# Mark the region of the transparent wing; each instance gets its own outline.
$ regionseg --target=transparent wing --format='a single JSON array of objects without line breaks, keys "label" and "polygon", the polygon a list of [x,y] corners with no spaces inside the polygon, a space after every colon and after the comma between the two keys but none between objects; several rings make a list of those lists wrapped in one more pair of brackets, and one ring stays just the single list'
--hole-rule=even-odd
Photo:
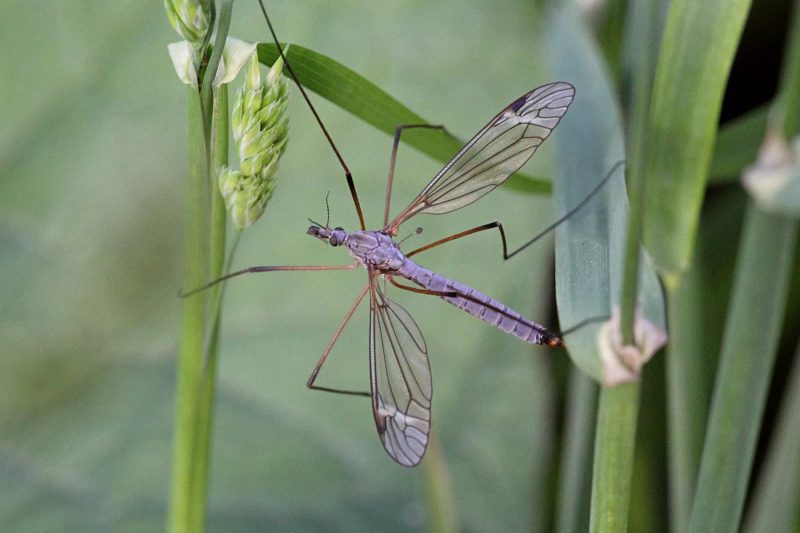
[{"label": "transparent wing", "polygon": [[441,170],[412,202],[391,222],[390,227],[396,227],[409,218],[419,213],[442,214],[461,208],[475,201],[501,184],[533,155],[538,147],[549,135],[565,114],[575,95],[575,88],[567,82],[555,82],[537,88],[520,97],[500,112],[463,147]]},{"label": "transparent wing", "polygon": [[386,450],[393,459],[405,466],[416,466],[426,451],[430,428],[430,411],[432,388],[430,368],[424,339],[416,323],[406,310],[386,296],[372,277],[371,290],[370,337],[370,364],[373,411],[379,435]]}]

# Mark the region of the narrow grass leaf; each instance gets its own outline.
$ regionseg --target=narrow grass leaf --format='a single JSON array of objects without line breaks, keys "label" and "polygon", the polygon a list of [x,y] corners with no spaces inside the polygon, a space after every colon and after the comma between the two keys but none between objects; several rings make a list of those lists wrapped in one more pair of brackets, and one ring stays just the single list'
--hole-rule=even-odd
[{"label": "narrow grass leaf", "polygon": [[435,433],[433,433],[425,461],[422,466],[424,473],[425,492],[427,523],[428,530],[439,533],[448,533],[458,531],[458,522],[456,512],[456,507],[453,494],[451,477],[443,450]]},{"label": "narrow grass leaf", "polygon": [[714,184],[737,181],[744,168],[756,161],[759,147],[766,131],[768,114],[768,106],[761,106],[735,119],[725,123],[720,129],[716,139],[709,175],[709,183]]},{"label": "narrow grass leaf", "polygon": [[576,531],[587,531],[589,523],[589,514],[591,474],[592,469],[591,464],[594,423],[597,400],[597,385],[584,373],[572,368],[570,372],[565,411],[565,426],[559,472],[559,483],[557,501],[555,531],[559,533],[572,533]]},{"label": "narrow grass leaf", "polygon": [[[369,124],[389,135],[393,135],[397,126],[407,124],[429,123],[367,79],[329,57],[292,43],[286,55],[300,81],[304,86]],[[440,162],[447,162],[465,143],[445,130],[413,129],[404,133],[400,140]],[[541,194],[550,193],[550,182],[543,178],[531,177],[516,173],[503,186],[522,192]],[[262,43],[258,45],[259,60],[266,65],[271,65],[278,57],[277,47],[272,43]]]},{"label": "narrow grass leaf", "polygon": [[699,227],[697,248],[688,269],[668,292],[669,306],[670,340],[666,351],[667,423],[668,433],[670,512],[672,531],[685,531],[688,524],[705,434],[710,399],[724,328],[725,315],[728,306],[746,197],[742,190],[730,188],[714,195],[706,202]]},{"label": "narrow grass leaf", "polygon": [[738,530],[767,394],[788,292],[797,228],[784,218],[762,212],[749,201],[721,354],[696,492],[688,531],[710,533]]},{"label": "narrow grass leaf", "polygon": [[648,180],[646,199],[647,222],[644,229],[644,243],[654,260],[659,271],[668,276],[674,276],[687,267],[694,244],[700,209],[708,174],[721,103],[729,72],[750,5],[751,0],[674,0],[670,5],[659,57],[653,91],[650,121],[652,132],[646,176]]},{"label": "narrow grass leaf", "polygon": [[752,510],[745,523],[744,531],[748,533],[773,532],[778,533],[795,531],[800,510],[800,435],[797,429],[800,425],[800,343],[795,354],[794,363],[784,399],[767,455],[765,465],[757,485],[753,499]]}]

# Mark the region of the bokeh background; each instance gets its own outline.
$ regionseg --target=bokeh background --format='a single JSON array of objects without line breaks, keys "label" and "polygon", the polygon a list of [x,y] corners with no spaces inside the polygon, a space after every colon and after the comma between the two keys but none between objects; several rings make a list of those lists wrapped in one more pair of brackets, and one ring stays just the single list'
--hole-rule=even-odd
[{"label": "bokeh background", "polygon": [[[166,22],[161,1],[78,2],[11,2],[0,19],[0,93],[5,104],[0,137],[0,528],[5,531],[140,531],[162,529],[168,505],[177,332],[179,327],[186,141],[186,90],[173,73],[165,44],[179,39]],[[377,437],[368,400],[308,391],[304,382],[325,344],[366,279],[362,271],[323,273],[282,273],[237,279],[227,290],[210,495],[211,530],[413,530],[424,526],[424,468],[404,469],[388,458]],[[413,313],[428,341],[434,376],[433,426],[449,465],[461,524],[471,530],[521,530],[545,523],[557,453],[552,444],[556,428],[554,378],[567,364],[563,353],[527,346],[434,298],[402,294],[395,297]],[[325,2],[268,2],[281,38],[322,52],[363,74],[431,122],[440,123],[466,139],[501,108],[527,90],[548,81],[542,47],[533,31],[541,12],[528,2]],[[330,193],[331,223],[353,229],[356,220],[340,168],[296,91],[292,93],[290,145],[281,163],[280,183],[263,219],[244,235],[234,264],[344,264],[347,256],[306,236],[307,218],[325,219],[325,194]],[[546,241],[506,265],[497,235],[489,232],[418,256],[423,264],[479,288],[553,328],[551,244]],[[391,139],[317,97],[320,112],[354,173],[369,223],[379,226]],[[501,219],[513,247],[553,220],[548,198],[499,191],[461,213],[412,221],[425,229],[408,243],[421,245],[464,228]],[[366,305],[345,332],[319,378],[322,385],[368,389]],[[395,194],[396,210],[412,198],[440,166],[404,146],[400,152]],[[254,2],[236,2],[231,34],[250,41],[266,40],[266,28]],[[549,176],[552,160],[545,148],[525,170]]]},{"label": "bokeh background", "polygon": [[[161,1],[4,2],[0,19],[0,419],[0,531],[150,531],[163,529],[168,509],[176,353],[180,313],[186,149],[186,88],[175,77],[165,46],[180,39],[168,25]],[[306,390],[307,376],[366,277],[359,272],[273,273],[239,278],[227,285],[209,505],[210,531],[414,531],[425,527],[425,467],[402,469],[387,456],[378,440],[368,400]],[[434,377],[433,427],[449,470],[460,528],[469,531],[547,531],[552,524],[565,386],[570,364],[562,352],[526,345],[434,298],[402,293],[393,296],[415,316],[427,340]],[[432,123],[441,123],[460,138],[468,138],[501,108],[527,90],[554,79],[545,71],[551,57],[539,36],[545,9],[527,0],[404,2],[271,0],[267,4],[281,38],[325,54],[365,76]],[[306,235],[307,218],[325,219],[325,196],[330,192],[331,224],[353,229],[357,222],[340,168],[298,93],[292,90],[290,143],[280,166],[280,183],[264,217],[242,237],[234,267],[269,264],[344,264],[348,257]],[[497,234],[485,233],[419,255],[421,263],[498,298],[545,325],[559,329],[553,310],[552,246],[549,240],[504,263]],[[721,116],[725,121],[769,99],[774,91],[788,1],[755,0]],[[458,213],[417,218],[405,229],[424,228],[407,246],[421,245],[477,224],[501,220],[513,248],[554,219],[549,198],[500,190]],[[391,138],[312,95],[355,178],[369,224],[380,225]],[[639,512],[665,516],[664,428],[647,420],[663,419],[661,360],[648,364],[650,385],[644,389],[639,446],[653,452],[659,468],[642,470],[653,507],[633,509],[632,530]],[[339,341],[317,383],[336,387],[368,389],[367,314],[363,305]],[[394,197],[396,210],[411,199],[441,165],[401,146]],[[251,41],[268,39],[256,2],[235,2],[231,35]],[[529,175],[550,176],[555,165],[551,140],[524,169]],[[729,239],[702,243],[733,257],[739,210],[732,210]],[[592,87],[578,87],[578,96],[565,120],[581,112],[581,95]],[[735,187],[708,195],[739,195]]]}]

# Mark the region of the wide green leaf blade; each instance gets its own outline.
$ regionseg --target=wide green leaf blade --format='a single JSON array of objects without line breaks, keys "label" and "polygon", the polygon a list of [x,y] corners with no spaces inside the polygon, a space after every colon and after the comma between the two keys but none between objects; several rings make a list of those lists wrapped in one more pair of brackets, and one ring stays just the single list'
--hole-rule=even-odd
[{"label": "wide green leaf blade", "polygon": [[[583,370],[599,382],[605,379],[596,340],[601,325],[618,305],[621,292],[622,265],[628,207],[622,170],[584,207],[556,230],[556,289],[560,323],[565,330],[589,320],[593,322],[568,335],[565,339],[572,359]],[[613,166],[624,159],[621,124],[618,105],[613,93],[610,80],[586,28],[577,19],[575,14],[554,11],[547,30],[547,38],[553,50],[553,72],[561,79],[572,82],[576,87],[576,97],[569,114],[563,120],[555,136],[558,156],[557,185],[555,191],[555,201],[561,214],[579,204]],[[664,303],[660,286],[649,262],[644,260],[640,272],[640,304],[644,317],[664,329]]]}]

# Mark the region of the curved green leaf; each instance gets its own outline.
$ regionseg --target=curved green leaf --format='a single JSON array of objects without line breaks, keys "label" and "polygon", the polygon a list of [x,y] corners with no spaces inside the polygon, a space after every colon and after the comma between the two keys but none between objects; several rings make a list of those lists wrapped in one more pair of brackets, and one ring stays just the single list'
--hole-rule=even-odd
[{"label": "curved green leaf", "polygon": [[[286,56],[299,80],[304,86],[369,124],[389,135],[394,135],[397,125],[429,123],[371,82],[365,78],[331,58],[295,44],[291,44],[286,52]],[[444,163],[460,150],[465,143],[445,130],[413,129],[403,133],[401,140],[421,152]],[[512,189],[527,193],[546,194],[550,192],[551,186],[548,180],[538,177],[532,177],[516,173],[504,185]],[[271,65],[278,57],[277,47],[272,43],[261,43],[257,47],[260,61],[266,65]]]},{"label": "curved green leaf", "polygon": [[[602,322],[609,318],[613,308],[619,306],[628,205],[622,170],[584,207],[556,231],[556,290],[560,323],[564,330],[589,320],[594,321],[565,337],[570,355],[576,365],[598,381],[603,381],[603,369],[597,347],[596,338]],[[581,202],[615,163],[624,160],[621,122],[611,83],[587,31],[572,14],[557,13],[549,20],[547,38],[555,52],[553,74],[576,85],[576,97],[570,112],[562,122],[555,136],[558,158],[557,184],[554,197],[560,213],[564,213]],[[645,318],[664,329],[664,302],[660,286],[649,261],[643,261],[640,270],[640,292],[639,303]]]},{"label": "curved green leaf", "polygon": [[655,78],[650,117],[652,132],[646,175],[648,182],[646,197],[647,222],[644,229],[644,243],[661,273],[674,275],[687,268],[694,243],[704,189],[706,184],[722,99],[731,66],[751,0],[711,0],[700,2],[693,0],[675,0],[670,5]]}]

